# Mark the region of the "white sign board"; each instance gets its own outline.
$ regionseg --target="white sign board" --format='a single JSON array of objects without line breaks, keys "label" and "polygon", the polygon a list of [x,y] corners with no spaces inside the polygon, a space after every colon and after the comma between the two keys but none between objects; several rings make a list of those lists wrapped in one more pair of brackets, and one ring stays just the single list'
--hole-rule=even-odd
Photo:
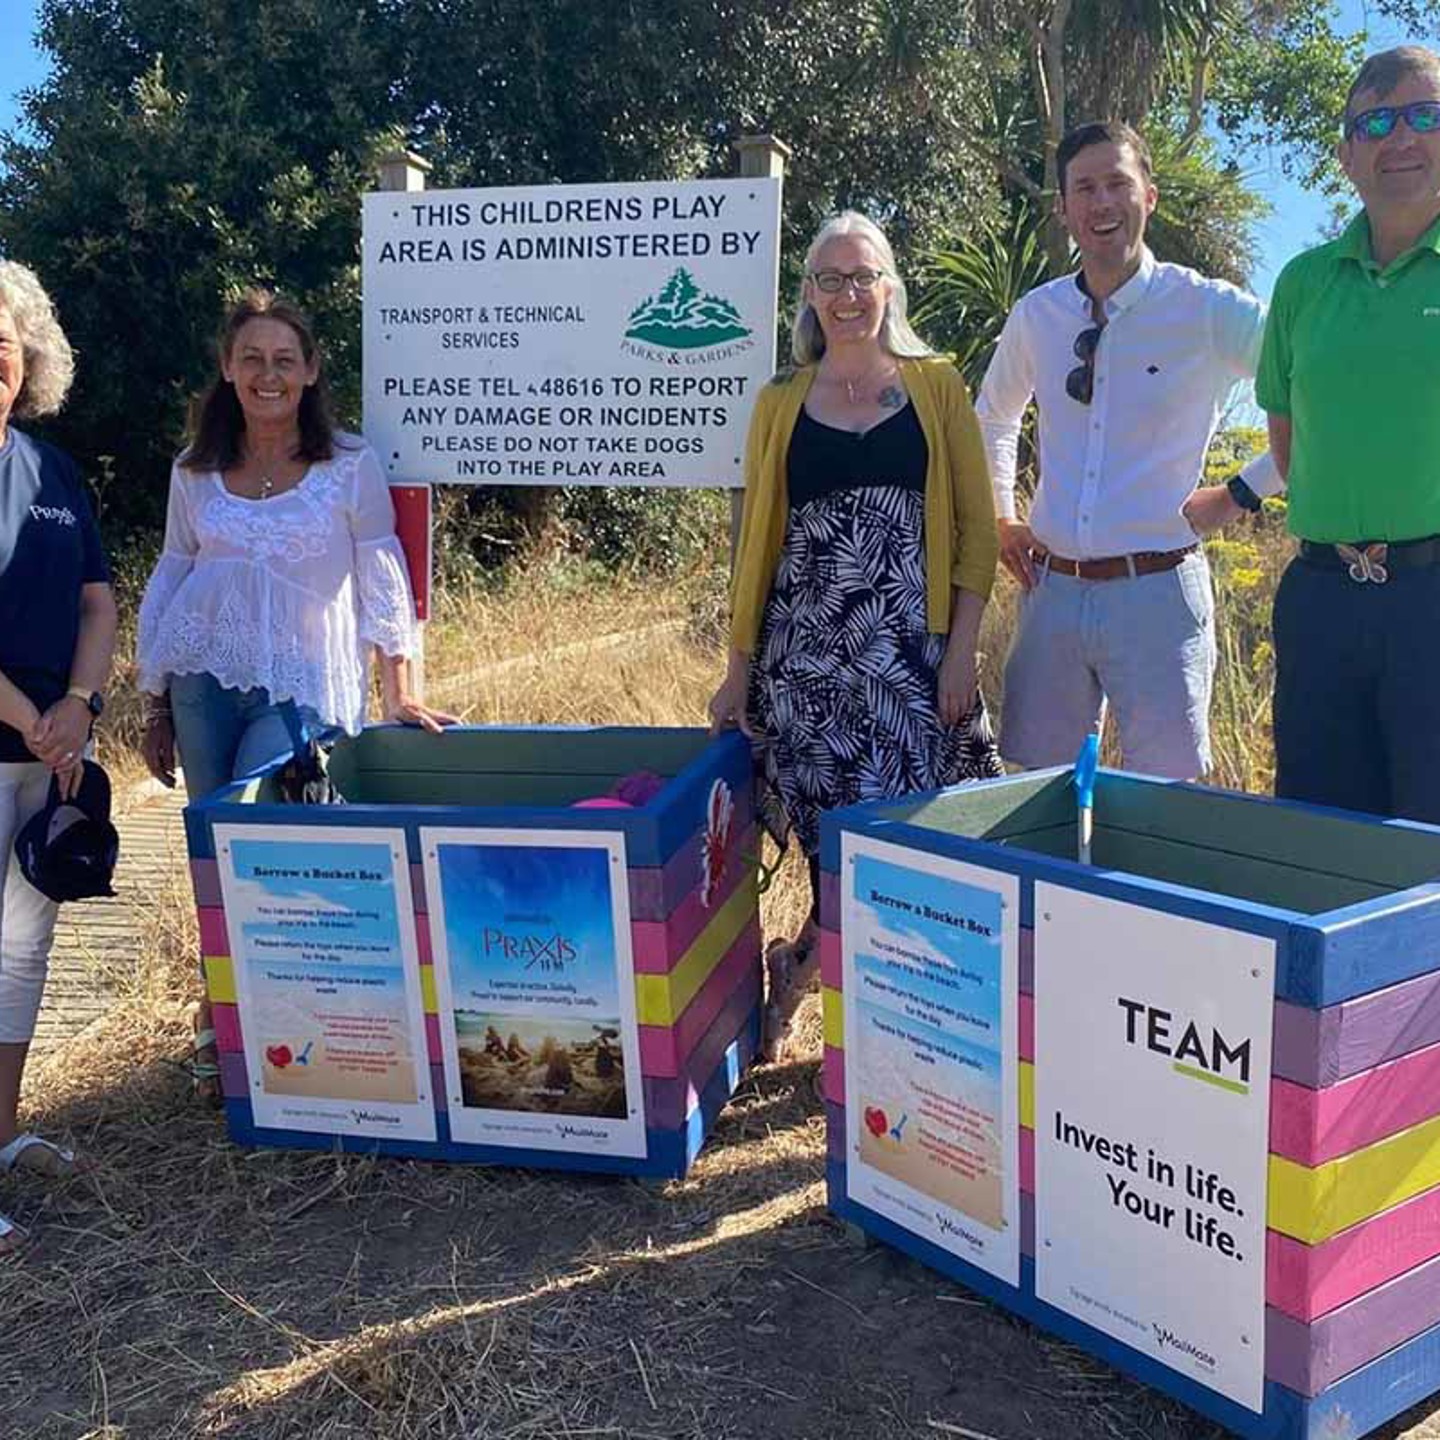
[{"label": "white sign board", "polygon": [[613,832],[421,827],[451,1136],[456,1142],[644,1158],[648,1151],[641,1072],[624,836]]},{"label": "white sign board", "polygon": [[1011,1285],[1018,1285],[1020,1260],[1018,1110],[1018,882],[1014,877],[848,833],[842,833],[842,939],[847,1191],[848,1197]]},{"label": "white sign board", "polygon": [[216,825],[214,830],[253,1115],[256,1126],[355,1137],[435,1141],[437,1130],[426,1045],[417,942],[404,833],[397,828]]},{"label": "white sign board", "polygon": [[1269,939],[1038,881],[1035,888],[1035,975],[1036,1293],[1040,1299],[1257,1413],[1263,1411],[1266,1199],[1275,945]]},{"label": "white sign board", "polygon": [[780,194],[779,178],[367,194],[363,210],[364,427],[393,481],[739,487],[745,434],[755,394],[774,372]]}]

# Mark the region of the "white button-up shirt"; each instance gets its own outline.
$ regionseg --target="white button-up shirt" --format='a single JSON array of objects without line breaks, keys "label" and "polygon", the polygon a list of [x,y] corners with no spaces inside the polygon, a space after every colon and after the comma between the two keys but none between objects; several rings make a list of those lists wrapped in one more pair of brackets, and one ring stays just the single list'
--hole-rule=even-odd
[{"label": "white button-up shirt", "polygon": [[[1033,396],[1038,406],[1039,482],[1027,519],[1039,543],[1058,556],[1086,559],[1184,548],[1196,540],[1179,507],[1201,480],[1208,445],[1233,385],[1255,375],[1263,337],[1264,305],[1227,282],[1205,278],[1188,268],[1156,261],[1147,249],[1136,274],[1103,302],[1106,323],[1095,353],[1092,400],[1085,406],[1066,394],[1066,376],[1081,363],[1073,348],[1078,334],[1094,325],[1090,302],[1074,274],[1045,284],[1025,295],[1008,317],[976,404],[1000,517],[1015,519],[1016,453],[1023,415]],[[1258,496],[1280,493],[1284,485],[1267,452],[1245,465],[1244,478]]]}]

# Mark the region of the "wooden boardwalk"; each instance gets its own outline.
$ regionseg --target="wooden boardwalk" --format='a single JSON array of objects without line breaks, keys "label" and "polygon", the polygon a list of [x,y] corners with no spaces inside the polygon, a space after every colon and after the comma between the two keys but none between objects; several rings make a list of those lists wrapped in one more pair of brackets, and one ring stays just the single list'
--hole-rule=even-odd
[{"label": "wooden boardwalk", "polygon": [[187,858],[182,819],[185,800],[183,785],[170,792],[150,781],[117,800],[114,820],[121,837],[121,854],[115,883],[116,897],[61,905],[43,1007],[40,1012],[34,1044],[37,1053],[79,1033],[106,1013],[117,994],[122,993],[137,974],[147,941],[165,911],[161,898],[173,896],[177,883],[188,900]]}]

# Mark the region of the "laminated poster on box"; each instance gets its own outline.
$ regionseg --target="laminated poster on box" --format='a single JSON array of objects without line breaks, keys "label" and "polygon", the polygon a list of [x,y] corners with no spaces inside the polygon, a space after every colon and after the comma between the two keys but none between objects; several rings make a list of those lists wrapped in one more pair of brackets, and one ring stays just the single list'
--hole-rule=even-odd
[{"label": "laminated poster on box", "polygon": [[842,838],[843,911],[842,934],[848,1197],[1013,1286],[1019,1283],[1018,1058],[1018,883],[1013,877],[845,832]]},{"label": "laminated poster on box", "polygon": [[430,1090],[416,934],[403,831],[332,827],[215,825],[215,837],[254,1121],[260,1127],[346,1136],[435,1141],[435,1105]]},{"label": "laminated poster on box", "polygon": [[1159,1362],[1259,1413],[1264,1407],[1265,1247],[1275,941],[1129,902],[1037,881],[1035,955],[1036,1292],[1039,1298]]},{"label": "laminated poster on box", "polygon": [[614,832],[425,827],[421,835],[431,919],[451,1134],[456,1142],[644,1158],[647,1152],[624,837]]}]

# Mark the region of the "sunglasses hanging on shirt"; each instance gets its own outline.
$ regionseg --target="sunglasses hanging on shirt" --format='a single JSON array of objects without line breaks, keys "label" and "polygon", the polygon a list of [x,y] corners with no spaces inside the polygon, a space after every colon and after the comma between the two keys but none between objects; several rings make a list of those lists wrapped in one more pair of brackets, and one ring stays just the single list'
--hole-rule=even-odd
[{"label": "sunglasses hanging on shirt", "polygon": [[1074,341],[1074,353],[1082,362],[1066,375],[1065,390],[1070,398],[1083,405],[1089,405],[1093,399],[1095,358],[1103,328],[1097,325],[1081,331]]}]

